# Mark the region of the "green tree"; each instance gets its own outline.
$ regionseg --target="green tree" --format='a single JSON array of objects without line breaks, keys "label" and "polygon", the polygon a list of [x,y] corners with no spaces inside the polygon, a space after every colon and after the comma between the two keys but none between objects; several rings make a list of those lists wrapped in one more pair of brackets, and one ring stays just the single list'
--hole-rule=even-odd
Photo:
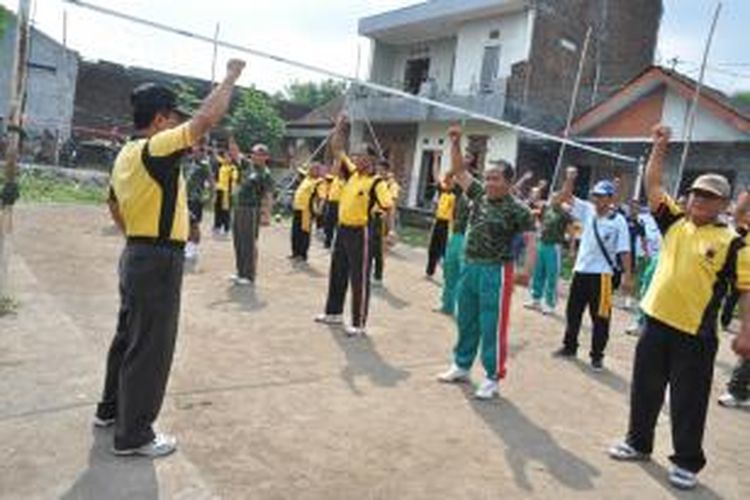
[{"label": "green tree", "polygon": [[182,80],[175,80],[174,89],[177,95],[178,104],[182,107],[186,108],[193,113],[198,109],[202,101],[202,100],[199,96],[198,91],[194,86]]},{"label": "green tree", "polygon": [[735,93],[732,97],[733,101],[742,107],[750,109],[750,91],[743,91]]},{"label": "green tree", "polygon": [[11,13],[4,7],[0,4],[0,40],[3,36],[7,25],[10,21],[11,17]]},{"label": "green tree", "polygon": [[346,83],[342,81],[338,81],[331,79],[320,82],[303,82],[295,81],[284,88],[283,97],[292,102],[316,108],[325,104],[333,99],[342,95],[346,88]]},{"label": "green tree", "polygon": [[271,98],[266,94],[254,88],[249,88],[241,91],[240,98],[231,114],[229,122],[239,146],[246,151],[259,141],[266,144],[273,149],[278,147],[283,136],[285,127],[284,121],[274,107]]}]

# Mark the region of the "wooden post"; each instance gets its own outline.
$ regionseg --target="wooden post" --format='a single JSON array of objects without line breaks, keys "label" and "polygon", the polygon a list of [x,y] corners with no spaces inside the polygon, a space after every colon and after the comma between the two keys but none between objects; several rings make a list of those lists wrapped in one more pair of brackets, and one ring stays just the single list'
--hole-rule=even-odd
[{"label": "wooden post", "polygon": [[[570,128],[575,115],[575,111],[578,99],[582,79],[593,29],[589,25],[581,53],[580,59],[567,119],[563,137],[568,140],[570,133]],[[548,200],[551,200],[554,192],[555,191],[566,149],[566,143],[562,143],[560,148],[551,183],[550,183]]]},{"label": "wooden post", "polygon": [[700,96],[703,85],[709,55],[722,7],[722,3],[718,2],[704,51],[700,74],[695,90],[692,103],[689,112],[686,125],[686,129],[683,137],[684,143],[682,154],[678,169],[678,174],[674,192],[675,200],[680,194],[679,192],[683,177],[692,139]]},{"label": "wooden post", "polygon": [[[16,18],[16,38],[14,60],[11,77],[9,121],[8,122],[8,142],[6,150],[4,184],[16,183],[17,167],[20,155],[23,103],[26,85],[27,65],[29,46],[29,25],[31,0],[19,0],[19,6]],[[10,237],[12,229],[12,205],[0,207],[0,297],[6,297],[9,292],[9,279]]]}]

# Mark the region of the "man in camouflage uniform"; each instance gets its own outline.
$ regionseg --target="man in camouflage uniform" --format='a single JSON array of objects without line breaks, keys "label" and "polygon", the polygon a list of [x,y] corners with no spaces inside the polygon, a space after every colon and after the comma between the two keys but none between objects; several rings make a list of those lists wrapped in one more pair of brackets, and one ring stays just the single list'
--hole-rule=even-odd
[{"label": "man in camouflage uniform", "polygon": [[188,199],[188,207],[190,222],[189,238],[185,248],[185,258],[194,262],[198,260],[199,254],[199,245],[201,237],[200,226],[202,220],[207,184],[213,193],[214,181],[209,162],[206,156],[203,146],[196,146],[192,150],[184,168],[184,175],[186,180]]},{"label": "man in camouflage uniform", "polygon": [[267,198],[273,195],[274,183],[268,165],[270,157],[268,147],[263,144],[256,144],[252,149],[250,159],[240,158],[240,178],[233,205],[233,232],[236,266],[236,273],[233,277],[233,281],[239,285],[245,286],[253,284],[256,278],[258,250],[257,243],[262,216],[262,209]]},{"label": "man in camouflage uniform", "polygon": [[[491,162],[485,170],[485,182],[481,182],[468,173],[463,165],[461,150],[461,128],[455,125],[449,132],[452,145],[452,165],[451,174],[472,204],[466,237],[465,264],[459,284],[457,304],[458,339],[454,352],[454,363],[449,370],[438,377],[441,382],[468,382],[471,367],[481,344],[481,360],[487,375],[474,395],[479,399],[490,399],[498,395],[498,381],[505,376],[508,347],[508,331],[511,299],[514,283],[527,284],[536,258],[536,251],[533,235],[533,220],[530,210],[512,196],[511,191],[515,174],[514,168],[503,160]],[[513,240],[521,234],[527,243],[527,256],[524,270],[514,276]]]}]

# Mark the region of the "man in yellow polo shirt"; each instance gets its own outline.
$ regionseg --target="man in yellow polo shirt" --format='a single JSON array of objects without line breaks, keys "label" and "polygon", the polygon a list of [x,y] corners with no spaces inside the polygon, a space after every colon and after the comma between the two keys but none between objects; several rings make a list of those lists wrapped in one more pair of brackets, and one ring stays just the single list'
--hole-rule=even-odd
[{"label": "man in yellow polo shirt", "polygon": [[659,262],[649,289],[641,304],[645,317],[645,323],[636,350],[633,373],[629,427],[626,440],[610,449],[610,457],[619,460],[647,460],[652,452],[656,423],[664,401],[666,387],[670,388],[670,408],[674,453],[670,458],[673,465],[669,473],[669,482],[678,489],[693,489],[697,483],[697,475],[706,464],[702,444],[718,343],[717,332],[719,308],[728,289],[733,283],[743,296],[743,333],[750,329],[748,301],[750,289],[750,249],[733,230],[719,220],[728,205],[731,193],[729,182],[721,175],[713,174],[701,175],[690,187],[686,209],[681,209],[662,187],[662,170],[669,143],[670,129],[661,126],[655,128],[653,136],[654,145],[646,171],[645,182],[649,205],[663,237]]},{"label": "man in yellow polo shirt", "polygon": [[[383,210],[374,197],[371,200],[370,227],[371,255],[370,266],[373,273],[371,286],[379,288],[383,286],[383,282],[385,259],[385,247],[387,238],[393,227],[393,215],[396,210]],[[381,183],[385,184],[394,207],[399,197],[400,188],[393,175],[390,161],[383,159],[377,161],[375,177],[373,186],[378,190],[377,184]]]},{"label": "man in yellow polo shirt", "polygon": [[341,324],[345,298],[349,281],[352,286],[352,322],[345,330],[348,336],[364,335],[368,313],[370,293],[370,263],[369,252],[370,248],[368,228],[373,201],[387,212],[393,207],[389,191],[385,182],[375,182],[378,177],[370,175],[377,157],[371,147],[364,147],[353,154],[351,158],[345,154],[344,147],[346,139],[346,117],[342,115],[338,120],[331,141],[331,149],[337,162],[333,169],[336,176],[343,166],[348,177],[341,191],[339,210],[339,226],[331,261],[328,294],[325,313],[315,318],[317,322],[332,325]]},{"label": "man in yellow polo shirt", "polygon": [[[428,252],[428,262],[426,268],[426,275],[430,278],[434,276],[437,266],[444,256],[450,228],[452,223],[456,197],[453,179],[449,176],[445,176],[442,180],[438,181],[437,189],[439,194],[435,215],[435,220],[432,229]],[[435,175],[439,175],[439,168],[435,167]]]},{"label": "man in yellow polo shirt", "polygon": [[180,166],[182,156],[193,144],[221,120],[228,108],[234,84],[244,69],[244,61],[230,60],[224,80],[206,99],[193,118],[179,126],[180,115],[173,90],[154,84],[145,84],[132,91],[131,100],[137,136],[123,147],[116,159],[111,178],[110,207],[127,239],[120,266],[121,308],[117,331],[109,351],[103,397],[97,409],[94,425],[99,427],[115,426],[113,453],[120,455],[165,456],[176,450],[176,439],[172,436],[154,432],[152,426],[161,408],[172,360],[177,332],[184,259],[184,247],[188,237],[188,217],[186,187]]},{"label": "man in yellow polo shirt", "polygon": [[331,249],[332,245],[338,223],[338,217],[339,203],[343,181],[340,175],[336,175],[330,173],[326,175],[327,193],[325,207],[324,231],[325,235],[324,248]]},{"label": "man in yellow polo shirt", "polygon": [[310,236],[312,229],[312,224],[316,211],[316,199],[323,181],[320,175],[321,165],[317,164],[313,164],[308,170],[295,192],[293,203],[293,218],[291,232],[292,253],[290,259],[300,262],[306,262],[308,257],[308,252],[310,245]]}]

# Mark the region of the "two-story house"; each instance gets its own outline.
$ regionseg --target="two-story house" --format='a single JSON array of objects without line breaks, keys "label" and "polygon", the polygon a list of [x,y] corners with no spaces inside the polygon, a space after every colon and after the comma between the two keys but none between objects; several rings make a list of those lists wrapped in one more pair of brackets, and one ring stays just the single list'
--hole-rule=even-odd
[{"label": "two-story house", "polygon": [[[564,127],[587,29],[591,26],[593,35],[583,68],[581,91],[576,109],[583,111],[606,96],[652,63],[662,11],[662,0],[430,0],[416,5],[359,20],[359,33],[372,41],[369,80],[497,118],[558,134]],[[369,121],[376,137],[390,158],[403,182],[408,185],[407,206],[429,206],[433,193],[432,165],[436,161],[444,171],[449,161],[446,131],[452,121],[463,120],[467,146],[478,154],[483,164],[485,159],[505,159],[549,177],[554,165],[536,164],[535,158],[549,158],[549,148],[557,147],[521,135],[512,129],[464,118],[436,107],[359,88],[349,100],[348,107],[354,123],[353,140],[372,140]],[[546,148],[547,154],[534,155],[538,148]]]}]

